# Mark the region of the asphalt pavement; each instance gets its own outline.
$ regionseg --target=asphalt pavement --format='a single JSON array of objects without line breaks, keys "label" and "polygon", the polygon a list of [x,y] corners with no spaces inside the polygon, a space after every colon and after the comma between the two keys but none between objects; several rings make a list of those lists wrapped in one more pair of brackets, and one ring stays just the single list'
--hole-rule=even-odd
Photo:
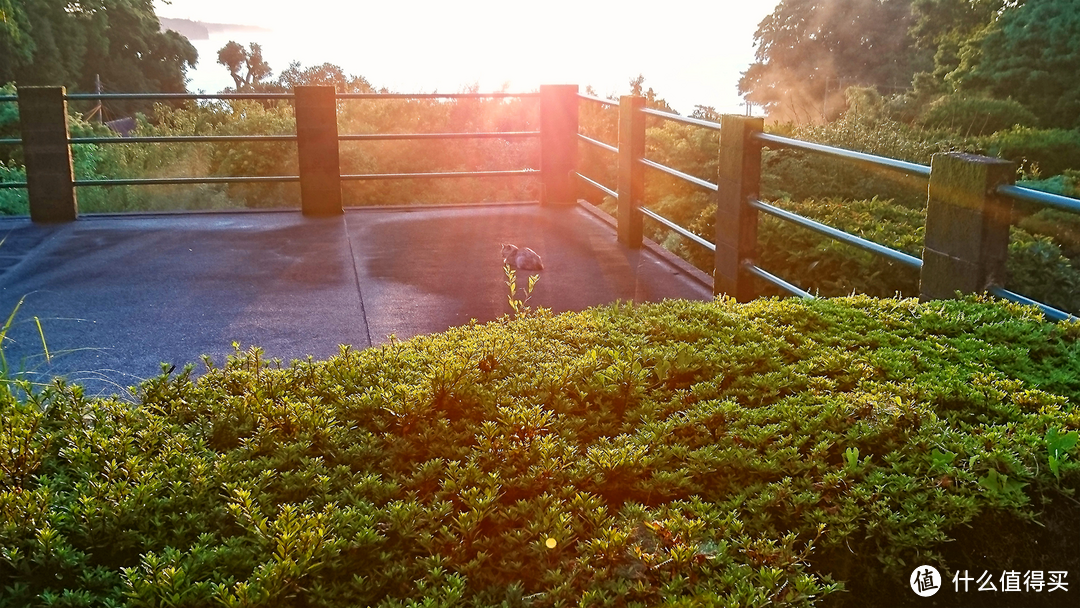
[{"label": "asphalt pavement", "polygon": [[352,209],[334,218],[306,218],[297,211],[101,216],[85,216],[69,224],[36,225],[21,217],[0,220],[0,320],[17,311],[2,348],[9,370],[40,381],[56,374],[83,385],[90,394],[123,393],[142,380],[160,373],[161,364],[182,366],[208,356],[218,365],[239,346],[262,348],[269,359],[325,358],[338,352],[341,343],[363,348],[384,343],[390,335],[404,339],[476,320],[484,323],[510,312],[500,251],[502,242],[532,248],[542,256],[545,267],[529,305],[565,312],[617,301],[657,301],[667,298],[710,299],[709,277],[653,245],[634,250],[618,245],[611,219],[587,205],[543,207],[532,203],[433,207],[379,207]]}]

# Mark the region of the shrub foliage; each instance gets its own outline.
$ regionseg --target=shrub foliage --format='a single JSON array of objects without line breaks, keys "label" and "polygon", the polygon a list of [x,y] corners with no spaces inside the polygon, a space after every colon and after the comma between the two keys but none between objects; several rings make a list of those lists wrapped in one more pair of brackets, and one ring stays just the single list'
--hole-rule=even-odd
[{"label": "shrub foliage", "polygon": [[[362,351],[346,348],[326,362],[266,363],[254,348],[195,379],[190,369],[146,382],[136,402],[84,398],[77,387],[57,385],[29,395],[10,383],[0,393],[0,605],[258,606],[641,605],[837,606],[863,597],[860,584],[905,585],[912,563],[956,558],[958,534],[980,539],[1022,560],[1035,532],[1045,552],[1074,536],[1080,513],[1072,497],[1080,481],[1075,432],[1080,425],[1080,325],[1044,323],[1033,309],[971,300],[927,303],[860,297],[833,301],[675,302],[633,307],[619,305],[557,316],[541,311]],[[1056,554],[1053,569],[1070,566]]]}]

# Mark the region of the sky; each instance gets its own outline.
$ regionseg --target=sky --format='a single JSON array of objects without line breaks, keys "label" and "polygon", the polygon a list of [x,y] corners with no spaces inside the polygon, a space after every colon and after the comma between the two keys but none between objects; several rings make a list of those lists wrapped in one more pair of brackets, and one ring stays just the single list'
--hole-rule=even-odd
[{"label": "sky", "polygon": [[158,16],[259,26],[272,30],[264,33],[233,33],[203,41],[193,41],[201,56],[198,64],[188,88],[213,92],[232,83],[225,68],[216,64],[216,51],[230,39],[245,44],[258,41],[276,77],[294,59],[306,66],[327,62],[339,65],[348,73],[364,76],[374,87],[386,87],[396,92],[457,92],[476,84],[481,92],[501,90],[529,91],[541,84],[591,84],[601,96],[629,93],[629,81],[638,75],[679,112],[690,113],[697,104],[712,106],[723,112],[744,112],[736,87],[741,72],[753,61],[753,34],[759,22],[773,9],[777,1],[671,0],[647,4],[624,0],[546,0],[529,4],[504,0],[425,0],[372,2],[247,0],[154,0]]}]

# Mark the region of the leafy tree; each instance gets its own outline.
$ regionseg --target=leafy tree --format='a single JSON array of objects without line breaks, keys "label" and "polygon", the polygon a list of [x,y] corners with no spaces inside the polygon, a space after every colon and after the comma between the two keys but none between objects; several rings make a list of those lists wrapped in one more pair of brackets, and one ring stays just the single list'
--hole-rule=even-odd
[{"label": "leafy tree", "polygon": [[761,22],[755,34],[756,60],[739,80],[739,91],[747,100],[765,106],[773,118],[803,122],[819,118],[830,119],[844,110],[842,89],[853,84],[889,88],[907,85],[916,72],[930,65],[928,52],[918,51],[908,31],[908,24],[912,23],[911,0],[781,0],[774,11]]},{"label": "leafy tree", "polygon": [[0,0],[0,57],[0,82],[13,81],[21,85],[63,85],[74,89],[91,90],[98,74],[110,89],[120,91],[181,92],[186,90],[186,70],[197,62],[197,52],[187,40],[174,32],[162,32],[151,0]]},{"label": "leafy tree", "polygon": [[236,91],[241,91],[258,89],[264,80],[272,75],[272,70],[263,58],[260,44],[251,42],[247,48],[231,39],[225,46],[218,51],[218,63],[227,67],[236,87]]},{"label": "leafy tree", "polygon": [[985,91],[998,98],[1011,96],[1032,111],[1046,127],[1080,128],[1080,81],[1076,77],[1080,68],[1080,0],[1041,0],[1029,2],[1013,10],[1006,11],[977,38],[971,40],[962,48],[960,66],[948,77],[962,90]]},{"label": "leafy tree", "polygon": [[915,18],[910,31],[917,47],[934,54],[934,74],[939,84],[960,65],[961,49],[972,40],[981,37],[985,31],[1003,12],[1023,4],[1025,0],[913,0],[912,7]]},{"label": "leafy tree", "polygon": [[357,93],[372,93],[376,90],[364,76],[346,75],[340,66],[329,63],[303,68],[299,62],[294,61],[282,72],[277,81],[277,86],[284,90],[291,91],[297,86],[314,85],[330,85],[335,87],[338,92]]}]

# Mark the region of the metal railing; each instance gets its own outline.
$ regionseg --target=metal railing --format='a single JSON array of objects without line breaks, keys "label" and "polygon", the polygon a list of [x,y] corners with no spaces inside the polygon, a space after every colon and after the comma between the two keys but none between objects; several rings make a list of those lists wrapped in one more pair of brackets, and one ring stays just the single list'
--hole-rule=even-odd
[{"label": "metal railing", "polygon": [[[268,135],[213,135],[78,137],[66,137],[67,146],[92,145],[194,143],[297,143],[302,138],[296,133]],[[232,93],[214,94],[160,93],[59,93],[64,101],[195,101],[209,100],[226,101],[240,100],[297,102],[297,93]],[[249,176],[223,176],[105,179],[71,179],[71,187],[94,187],[247,183],[291,183],[304,181],[302,175]],[[335,137],[338,142],[373,141],[495,139],[514,140],[540,137],[541,131],[474,132],[456,133],[369,133],[337,135],[334,124]],[[349,181],[410,179],[537,177],[541,171],[527,167],[519,170],[388,173],[351,175],[342,173],[338,179]],[[540,93],[441,93],[418,94],[377,93],[369,94],[343,93],[323,96],[332,99],[331,103],[347,100],[399,100],[540,98]],[[28,181],[0,183],[0,188],[28,188]],[[0,144],[23,145],[22,138],[0,139]],[[19,95],[0,96],[0,102],[19,102]]]},{"label": "metal railing", "polygon": [[[924,270],[924,260],[909,254],[843,231],[760,200],[755,194],[733,203],[755,213],[763,213],[920,272]],[[763,133],[759,128],[746,132],[758,159],[762,147],[796,149],[930,180],[932,176],[930,166]],[[643,202],[643,186],[638,186],[641,191],[623,196],[630,201],[619,200],[619,194],[625,192],[622,182],[617,192],[579,173],[578,177],[588,184],[615,198],[620,203],[619,222],[631,222],[634,215],[646,217],[715,254],[717,245],[647,208]],[[999,195],[1037,203],[1072,212],[1080,212],[1080,200],[1007,184],[991,189]],[[790,294],[810,298],[814,296],[805,290],[755,264],[752,258],[739,259],[736,254],[734,274],[743,273],[754,279],[760,279]],[[721,192],[719,185],[646,158],[642,155],[629,161],[657,171],[717,194]],[[1077,317],[994,284],[985,290],[1001,298],[1038,307],[1049,319],[1062,320]],[[673,114],[650,108],[638,107],[636,111],[640,114],[716,131],[723,129],[722,124]],[[627,142],[621,141],[626,134],[622,131],[618,148],[580,135],[580,140],[618,154]],[[641,226],[626,229],[626,242],[633,246],[641,242]],[[751,183],[745,185],[749,192],[756,193],[759,186],[757,168]],[[644,138],[644,121],[636,126],[642,133],[628,135]],[[721,292],[718,268],[713,291]],[[754,243],[749,244],[748,250],[756,250],[756,228],[753,232]],[[718,211],[717,224],[733,220],[720,216]],[[620,165],[620,179],[628,169]],[[625,230],[620,224],[620,240]],[[597,99],[580,96],[593,102]],[[620,162],[626,162],[620,154]]]}]

